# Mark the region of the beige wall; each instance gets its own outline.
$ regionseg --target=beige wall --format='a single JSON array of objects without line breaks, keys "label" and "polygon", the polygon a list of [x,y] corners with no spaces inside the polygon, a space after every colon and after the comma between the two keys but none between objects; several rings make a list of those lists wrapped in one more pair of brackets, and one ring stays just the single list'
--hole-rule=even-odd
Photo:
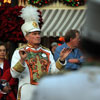
[{"label": "beige wall", "polygon": [[87,7],[83,6],[75,7],[70,7],[62,3],[56,2],[58,3],[54,3],[48,6],[42,7],[39,9],[85,9]]}]

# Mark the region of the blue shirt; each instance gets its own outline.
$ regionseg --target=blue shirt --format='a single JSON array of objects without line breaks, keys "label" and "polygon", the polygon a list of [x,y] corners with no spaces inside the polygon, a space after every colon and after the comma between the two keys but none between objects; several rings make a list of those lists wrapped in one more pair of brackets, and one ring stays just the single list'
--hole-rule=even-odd
[{"label": "blue shirt", "polygon": [[[73,49],[71,53],[66,57],[67,64],[65,65],[65,69],[75,70],[79,68],[80,68],[81,63],[84,62],[84,59],[80,57],[83,56],[81,52],[78,48],[74,48],[76,49]],[[54,56],[55,61],[57,61],[58,57],[59,58],[61,50],[64,48],[69,48],[67,44],[65,43],[63,44],[62,45],[57,47],[55,51]],[[70,59],[77,59],[81,62],[79,63],[71,63],[67,61]]]}]

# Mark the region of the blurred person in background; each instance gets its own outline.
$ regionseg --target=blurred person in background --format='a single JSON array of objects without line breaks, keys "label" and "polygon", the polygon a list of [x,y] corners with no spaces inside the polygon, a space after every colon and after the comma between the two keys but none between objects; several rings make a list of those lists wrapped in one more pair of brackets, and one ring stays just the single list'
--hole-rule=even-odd
[{"label": "blurred person in background", "polygon": [[55,61],[57,61],[59,58],[60,56],[61,58],[60,53],[63,49],[71,49],[71,51],[67,57],[64,53],[64,56],[66,56],[65,59],[62,59],[62,62],[66,61],[67,62],[65,66],[63,67],[61,67],[59,66],[60,71],[61,69],[68,70],[75,70],[79,69],[81,65],[84,61],[83,55],[78,47],[79,45],[80,39],[80,35],[78,30],[68,30],[70,31],[66,32],[64,39],[65,37],[65,41],[63,45],[62,43],[62,45],[57,47],[55,51],[54,56]]},{"label": "blurred person in background", "polygon": [[0,43],[0,100],[16,100],[16,92],[15,95],[13,90],[12,92],[12,86],[16,84],[14,83],[16,79],[14,79],[11,77],[10,70],[10,65],[7,59],[6,58],[6,51],[7,53],[5,43],[1,42]]},{"label": "blurred person in background", "polygon": [[55,49],[56,49],[58,45],[57,42],[52,42],[51,45],[51,51],[54,56]]},{"label": "blurred person in background", "polygon": [[6,58],[6,47],[4,43],[2,42],[0,42],[0,78],[1,78],[4,72],[9,68],[10,68],[10,66],[8,60]]}]

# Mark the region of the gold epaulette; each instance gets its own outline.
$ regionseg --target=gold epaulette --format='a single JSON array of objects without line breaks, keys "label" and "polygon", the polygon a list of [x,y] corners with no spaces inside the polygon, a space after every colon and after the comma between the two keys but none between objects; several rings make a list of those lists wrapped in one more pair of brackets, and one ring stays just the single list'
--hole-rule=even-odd
[{"label": "gold epaulette", "polygon": [[27,47],[27,44],[23,45],[17,48],[17,50],[23,49],[23,48]]},{"label": "gold epaulette", "polygon": [[50,51],[50,49],[41,45],[42,48],[47,50]]}]

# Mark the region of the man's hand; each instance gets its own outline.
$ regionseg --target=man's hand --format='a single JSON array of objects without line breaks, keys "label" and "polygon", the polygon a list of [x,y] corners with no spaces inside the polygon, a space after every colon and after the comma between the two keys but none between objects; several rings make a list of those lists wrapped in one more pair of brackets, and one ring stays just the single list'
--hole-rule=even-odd
[{"label": "man's hand", "polygon": [[60,59],[59,57],[60,61],[64,61],[69,54],[72,50],[73,49],[67,48],[63,48],[61,52],[60,53]]},{"label": "man's hand", "polygon": [[2,91],[6,93],[9,93],[11,89],[11,87],[9,86],[5,86]]},{"label": "man's hand", "polygon": [[27,56],[26,48],[23,49],[25,50],[20,50],[19,53],[21,58],[20,62],[23,63],[25,60]]},{"label": "man's hand", "polygon": [[73,63],[78,63],[81,62],[77,59],[69,59],[68,62]]}]

